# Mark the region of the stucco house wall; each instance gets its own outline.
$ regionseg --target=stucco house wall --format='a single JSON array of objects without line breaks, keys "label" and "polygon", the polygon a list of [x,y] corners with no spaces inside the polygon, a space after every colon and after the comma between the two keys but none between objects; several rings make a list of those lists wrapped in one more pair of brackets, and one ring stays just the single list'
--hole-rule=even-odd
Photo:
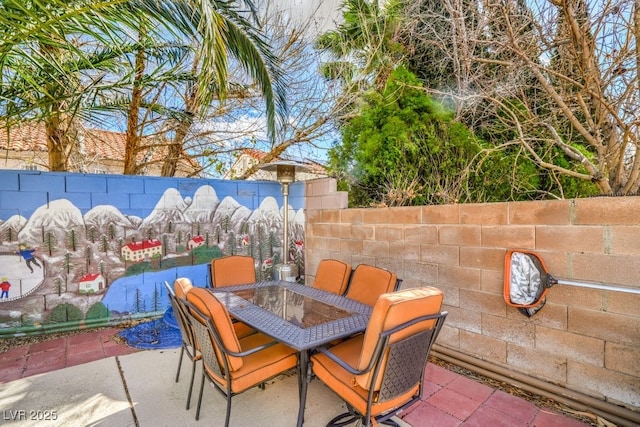
[{"label": "stucco house wall", "polygon": [[541,256],[553,277],[580,282],[592,282],[640,289],[640,197],[606,197],[570,200],[384,208],[346,209],[346,194],[337,191],[331,180],[308,181],[306,192],[306,280],[312,282],[320,260],[333,257],[356,265],[364,263],[392,270],[403,280],[402,287],[436,286],[445,292],[445,309],[450,313],[436,344],[483,361],[637,411],[640,407],[640,295],[557,284],[548,290],[546,306],[530,318],[504,302],[503,289],[505,255],[508,249],[527,249]]}]

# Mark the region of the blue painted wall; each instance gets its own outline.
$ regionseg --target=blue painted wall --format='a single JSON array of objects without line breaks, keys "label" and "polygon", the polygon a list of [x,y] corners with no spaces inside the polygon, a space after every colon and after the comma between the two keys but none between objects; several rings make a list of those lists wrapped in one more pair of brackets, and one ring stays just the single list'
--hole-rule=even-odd
[{"label": "blue painted wall", "polygon": [[[22,329],[45,328],[69,322],[98,324],[103,321],[112,323],[124,318],[154,316],[169,307],[164,282],[172,283],[176,277],[188,276],[198,286],[207,286],[209,282],[209,262],[212,258],[232,254],[246,254],[254,257],[259,278],[268,278],[282,253],[282,197],[280,183],[267,181],[244,181],[81,174],[1,170],[0,177],[0,282],[12,285],[0,300],[0,335],[18,333]],[[295,182],[290,188],[289,207],[291,262],[297,263],[303,277],[303,253],[295,249],[295,242],[304,241],[304,184]]]}]

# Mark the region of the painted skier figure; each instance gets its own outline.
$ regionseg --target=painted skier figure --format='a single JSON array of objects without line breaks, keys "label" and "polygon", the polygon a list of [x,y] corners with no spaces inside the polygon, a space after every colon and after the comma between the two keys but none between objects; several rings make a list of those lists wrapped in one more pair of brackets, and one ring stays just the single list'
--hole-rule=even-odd
[{"label": "painted skier figure", "polygon": [[37,248],[30,249],[29,250],[25,244],[19,244],[19,250],[18,254],[22,256],[26,263],[26,265],[33,274],[34,271],[31,265],[33,262],[37,267],[42,268],[42,267],[38,262],[37,258],[33,254]]},{"label": "painted skier figure", "polygon": [[0,291],[1,289],[0,299],[3,298],[9,298],[9,290],[11,286],[12,285],[8,282],[6,277],[2,277],[0,284]]}]

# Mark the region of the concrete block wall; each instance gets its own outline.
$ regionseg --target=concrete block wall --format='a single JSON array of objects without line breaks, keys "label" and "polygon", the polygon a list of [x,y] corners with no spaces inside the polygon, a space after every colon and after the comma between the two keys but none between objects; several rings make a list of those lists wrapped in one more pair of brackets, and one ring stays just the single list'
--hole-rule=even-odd
[{"label": "concrete block wall", "polygon": [[450,313],[438,340],[439,345],[520,373],[635,410],[640,410],[640,295],[557,284],[548,291],[546,305],[530,319],[503,300],[504,265],[506,250],[519,248],[533,251],[541,257],[554,277],[579,282],[596,282],[623,287],[640,288],[640,196],[551,201],[360,209],[325,208],[306,211],[306,280],[311,283],[320,259],[335,258],[357,265],[364,263],[392,270],[403,280],[402,287],[436,286],[445,292],[445,309]]},{"label": "concrete block wall", "polygon": [[[5,170],[0,170],[0,279],[11,287],[0,296],[0,336],[50,332],[57,328],[75,328],[83,321],[82,327],[91,327],[132,317],[154,317],[169,306],[164,281],[171,283],[179,275],[188,275],[194,284],[204,286],[209,282],[208,261],[214,257],[235,253],[251,255],[256,259],[259,277],[270,277],[274,258],[283,245],[275,240],[282,235],[281,206],[283,202],[281,186],[278,182],[175,178]],[[294,226],[289,237],[304,241],[303,215],[305,185],[296,181],[291,187],[288,201],[293,213],[301,216],[289,218]],[[161,243],[162,249],[159,253],[150,251],[140,258],[130,259],[122,255],[124,245],[151,239]],[[35,262],[18,256],[23,248],[35,250]],[[59,308],[67,312],[67,322],[51,315]],[[101,303],[108,312],[88,318]],[[296,252],[295,262],[303,263],[304,254]],[[75,309],[69,319],[70,306]],[[275,239],[270,239],[269,232],[273,232]]]}]

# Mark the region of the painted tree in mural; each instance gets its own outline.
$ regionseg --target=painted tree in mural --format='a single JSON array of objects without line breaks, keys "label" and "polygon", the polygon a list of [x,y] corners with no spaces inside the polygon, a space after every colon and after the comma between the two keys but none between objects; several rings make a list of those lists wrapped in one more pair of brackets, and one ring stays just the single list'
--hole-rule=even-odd
[{"label": "painted tree in mural", "polygon": [[44,233],[44,238],[43,242],[47,251],[48,251],[50,257],[52,255],[55,249],[57,241],[55,234],[53,231],[48,231]]},{"label": "painted tree in mural", "polygon": [[116,227],[112,222],[110,222],[107,230],[109,239],[112,240],[117,236]]},{"label": "painted tree in mural", "polygon": [[235,255],[237,254],[236,241],[235,233],[233,232],[229,232],[231,233],[228,233],[226,242],[225,247],[225,253],[229,255]]},{"label": "painted tree in mural", "polygon": [[65,322],[78,321],[83,320],[84,316],[81,310],[77,307],[72,304],[66,303],[55,306],[44,323],[60,323]]},{"label": "painted tree in mural", "polygon": [[163,255],[167,255],[169,248],[169,236],[165,234],[162,239],[163,243],[162,247],[163,253]]},{"label": "painted tree in mural", "polygon": [[101,302],[98,302],[94,304],[87,310],[86,317],[87,320],[94,319],[108,318],[110,315],[108,308]]},{"label": "painted tree in mural", "polygon": [[77,250],[79,237],[74,229],[72,229],[68,231],[68,244],[70,249],[74,252]]},{"label": "painted tree in mural", "polygon": [[109,240],[107,236],[103,234],[100,239],[100,250],[105,253],[107,253],[109,249]]},{"label": "painted tree in mural", "polygon": [[161,295],[158,289],[158,284],[154,285],[154,290],[152,296],[151,307],[151,311],[159,311],[163,309],[161,302],[162,301],[161,296]]},{"label": "painted tree in mural", "polygon": [[68,252],[64,254],[64,261],[63,268],[66,272],[68,274],[70,273],[73,265],[72,256],[72,254]]},{"label": "painted tree in mural", "polygon": [[222,233],[222,229],[220,224],[216,224],[215,229],[215,237],[217,244],[220,244],[221,240]]},{"label": "painted tree in mural", "polygon": [[10,242],[14,241],[17,237],[18,233],[11,227],[8,227],[5,232],[4,236],[6,241]]},{"label": "painted tree in mural", "polygon": [[58,295],[59,296],[64,292],[66,291],[66,285],[64,280],[60,277],[56,277],[54,281],[54,290]]},{"label": "painted tree in mural", "polygon": [[136,313],[142,313],[146,311],[145,308],[145,300],[143,295],[140,289],[138,288],[137,287],[134,293],[133,312]]},{"label": "painted tree in mural", "polygon": [[85,249],[85,260],[86,262],[85,271],[87,274],[90,270],[90,266],[93,260],[93,250],[91,246],[87,246]]},{"label": "painted tree in mural", "polygon": [[97,239],[98,231],[94,226],[90,226],[88,230],[87,229],[87,233],[88,239],[92,242],[90,243],[95,243],[96,239]]}]

